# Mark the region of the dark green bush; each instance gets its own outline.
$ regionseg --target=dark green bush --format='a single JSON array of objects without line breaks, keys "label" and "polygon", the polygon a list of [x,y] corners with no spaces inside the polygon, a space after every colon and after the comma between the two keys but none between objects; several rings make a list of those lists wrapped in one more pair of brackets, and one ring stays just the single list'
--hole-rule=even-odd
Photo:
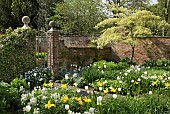
[{"label": "dark green bush", "polygon": [[35,67],[35,45],[35,40],[36,33],[34,30],[28,29],[23,29],[19,28],[14,30],[10,29],[7,30],[6,34],[0,36],[0,80],[2,80],[6,82],[9,82],[20,74],[29,70]]}]

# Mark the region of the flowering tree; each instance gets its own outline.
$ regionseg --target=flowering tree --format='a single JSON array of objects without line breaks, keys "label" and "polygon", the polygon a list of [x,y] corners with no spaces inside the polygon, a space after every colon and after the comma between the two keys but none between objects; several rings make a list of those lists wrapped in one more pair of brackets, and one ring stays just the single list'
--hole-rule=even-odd
[{"label": "flowering tree", "polygon": [[154,33],[154,29],[163,27],[167,29],[169,26],[170,25],[163,20],[163,22],[160,17],[155,15],[151,12],[144,10],[139,10],[135,12],[132,13],[132,12],[124,8],[117,6],[119,5],[114,5],[111,7],[111,11],[115,13],[114,14],[112,17],[105,20],[101,22],[96,25],[96,29],[102,30],[102,33],[100,37],[97,41],[98,46],[101,47],[102,47],[108,44],[113,45],[113,44],[121,42],[121,43],[125,43],[129,44],[132,48],[131,62],[132,62],[134,55],[134,50],[136,45],[137,39],[137,38],[142,37],[152,36]]}]

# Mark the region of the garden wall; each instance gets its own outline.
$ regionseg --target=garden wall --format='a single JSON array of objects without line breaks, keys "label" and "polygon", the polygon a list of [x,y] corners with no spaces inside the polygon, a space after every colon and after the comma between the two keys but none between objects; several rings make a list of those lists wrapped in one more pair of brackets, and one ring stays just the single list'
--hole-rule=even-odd
[{"label": "garden wall", "polygon": [[102,49],[98,49],[90,44],[90,37],[79,36],[75,36],[63,37],[60,36],[60,40],[59,47],[61,51],[60,50],[59,57],[59,65],[61,69],[62,70],[67,69],[71,69],[72,65],[82,66],[86,66],[89,65],[95,61],[102,60],[106,60],[110,61],[114,59],[111,58],[113,58],[111,54],[112,52],[111,47],[105,47]]},{"label": "garden wall", "polygon": [[[138,40],[136,41],[138,41],[137,45],[135,49],[134,61],[140,63],[140,64],[144,62],[145,60],[152,59],[156,59],[165,58],[170,59],[170,37],[149,37],[147,38],[138,38]],[[112,48],[113,51],[117,56],[119,58],[113,59],[117,61],[125,57],[129,57],[130,59],[131,55],[131,47],[129,45],[123,44],[118,44],[114,47],[116,48]]]},{"label": "garden wall", "polygon": [[[102,49],[98,49],[91,45],[90,40],[91,39],[90,37],[82,36],[71,36],[67,37],[60,37],[60,42],[62,42],[62,46],[60,46],[62,51],[62,54],[60,54],[61,59],[63,66],[67,66],[67,69],[70,65],[71,64],[84,65],[88,65],[93,62],[99,60],[108,60],[119,61],[124,58],[126,57],[130,58],[131,56],[131,49],[130,45],[124,44],[118,44],[113,47],[106,47]],[[170,57],[170,37],[150,37],[146,38],[138,38],[137,42],[138,42],[136,47],[135,50],[134,62],[140,63],[140,64],[144,62],[145,60],[154,59],[166,58],[169,59]]]}]

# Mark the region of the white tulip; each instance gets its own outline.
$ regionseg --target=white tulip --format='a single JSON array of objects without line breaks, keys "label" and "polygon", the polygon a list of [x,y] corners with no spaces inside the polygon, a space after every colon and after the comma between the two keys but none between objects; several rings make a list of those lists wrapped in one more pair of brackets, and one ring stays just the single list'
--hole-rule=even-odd
[{"label": "white tulip", "polygon": [[26,112],[30,112],[31,108],[31,107],[32,106],[28,105],[22,109]]},{"label": "white tulip", "polygon": [[117,98],[117,94],[113,94],[112,96],[115,100]]},{"label": "white tulip", "polygon": [[69,105],[67,105],[69,104],[65,105],[65,109],[68,110],[69,110]]}]

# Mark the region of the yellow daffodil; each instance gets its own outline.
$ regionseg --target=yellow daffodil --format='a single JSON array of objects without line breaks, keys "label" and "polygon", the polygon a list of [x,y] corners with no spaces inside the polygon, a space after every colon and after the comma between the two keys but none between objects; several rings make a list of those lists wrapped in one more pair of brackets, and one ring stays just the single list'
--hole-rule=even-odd
[{"label": "yellow daffodil", "polygon": [[74,99],[77,101],[81,101],[81,97],[75,97]]},{"label": "yellow daffodil", "polygon": [[52,106],[56,106],[53,104],[52,105],[50,99],[46,105],[45,103],[45,108],[46,108],[50,109]]},{"label": "yellow daffodil", "polygon": [[68,99],[68,96],[66,94],[63,98],[62,96],[62,99],[65,103]]},{"label": "yellow daffodil", "polygon": [[152,86],[156,86],[155,85],[157,86],[158,84],[158,80],[152,82]]},{"label": "yellow daffodil", "polygon": [[108,87],[105,91],[104,89],[103,91],[105,94],[109,92]]},{"label": "yellow daffodil", "polygon": [[49,84],[45,83],[44,82],[43,86],[48,86],[52,87],[53,85],[53,83],[51,82],[47,83]]},{"label": "yellow daffodil", "polygon": [[89,99],[85,96],[83,100],[85,100],[83,101],[88,103],[91,102],[91,99]]},{"label": "yellow daffodil", "polygon": [[169,83],[165,83],[165,88],[168,88],[170,85]]},{"label": "yellow daffodil", "polygon": [[114,93],[118,90],[114,88],[113,87],[110,91]]},{"label": "yellow daffodil", "polygon": [[78,101],[78,102],[81,106],[83,103],[82,99],[81,101]]},{"label": "yellow daffodil", "polygon": [[50,82],[49,81],[48,86],[52,87],[54,85],[52,84],[54,83]]},{"label": "yellow daffodil", "polygon": [[135,84],[139,84],[140,83],[136,81]]},{"label": "yellow daffodil", "polygon": [[44,82],[43,86],[47,86],[46,82],[45,84]]},{"label": "yellow daffodil", "polygon": [[67,89],[67,84],[61,84],[61,88],[65,89],[66,87]]},{"label": "yellow daffodil", "polygon": [[101,87],[103,84],[99,81],[98,80],[97,85]]}]

